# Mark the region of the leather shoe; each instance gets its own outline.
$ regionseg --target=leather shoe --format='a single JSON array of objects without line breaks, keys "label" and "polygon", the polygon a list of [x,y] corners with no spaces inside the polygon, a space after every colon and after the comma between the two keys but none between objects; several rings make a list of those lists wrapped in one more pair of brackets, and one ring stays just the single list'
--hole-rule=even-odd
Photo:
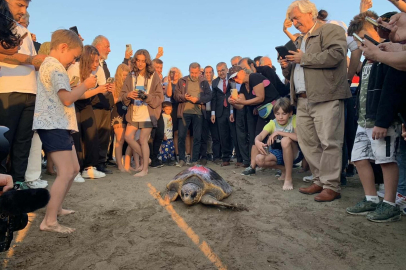
[{"label": "leather shoe", "polygon": [[226,166],[230,166],[230,162],[225,161],[224,162],[223,161],[221,165],[222,167]]},{"label": "leather shoe", "polygon": [[238,161],[235,165],[235,167],[239,168],[237,167],[242,167],[245,165],[243,163],[239,162]]},{"label": "leather shoe", "polygon": [[312,185],[306,188],[300,188],[299,191],[300,192],[304,194],[306,194],[310,195],[322,192],[323,188],[324,187],[321,187],[315,184],[312,184]]},{"label": "leather shoe", "polygon": [[321,193],[314,198],[316,202],[330,202],[335,200],[336,199],[340,199],[341,197],[340,193],[334,191],[330,189],[324,189]]}]

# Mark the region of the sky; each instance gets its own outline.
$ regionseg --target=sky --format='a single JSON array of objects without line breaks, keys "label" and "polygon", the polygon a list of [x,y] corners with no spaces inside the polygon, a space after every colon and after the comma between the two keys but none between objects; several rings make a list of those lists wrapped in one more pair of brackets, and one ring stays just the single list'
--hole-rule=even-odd
[{"label": "sky", "polygon": [[[32,0],[28,9],[30,16],[29,30],[37,36],[37,41],[41,43],[50,40],[52,32],[58,29],[67,29],[73,26],[77,26],[80,34],[85,39],[84,45],[91,44],[96,35],[105,35],[111,43],[111,51],[106,62],[113,76],[117,67],[123,60],[125,52],[126,44],[131,44],[134,52],[138,49],[147,49],[154,58],[160,46],[164,48],[164,55],[160,58],[164,63],[163,74],[166,75],[172,65],[180,68],[184,76],[188,74],[189,63],[197,62],[203,67],[210,65],[214,67],[220,62],[226,62],[228,66],[232,57],[238,55],[244,57],[269,56],[277,68],[277,73],[281,75],[280,67],[276,60],[276,46],[283,45],[289,40],[282,30],[287,8],[292,1],[278,0],[221,0],[192,1],[180,0],[165,1],[161,0],[143,1],[117,0],[113,1],[99,0],[95,1],[81,0],[60,1],[56,0]],[[324,8],[329,14],[328,19],[344,21],[348,25],[350,21],[359,11],[359,0],[313,0],[319,10]],[[376,11],[379,15],[389,11],[395,11],[396,7],[386,0],[374,0],[374,5],[371,10]],[[291,33],[297,33],[296,29],[292,26]]]}]

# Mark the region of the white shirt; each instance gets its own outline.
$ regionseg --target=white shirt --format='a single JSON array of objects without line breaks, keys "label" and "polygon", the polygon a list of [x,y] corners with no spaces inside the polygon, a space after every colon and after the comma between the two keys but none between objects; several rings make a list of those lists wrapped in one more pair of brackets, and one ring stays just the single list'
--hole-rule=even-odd
[{"label": "white shirt", "polygon": [[164,131],[167,139],[173,139],[173,124],[171,116],[164,113],[162,113],[162,115],[164,122]]},{"label": "white shirt", "polygon": [[[224,94],[223,83],[223,79],[220,78],[219,82],[218,87],[221,91],[223,91]],[[228,86],[228,81],[229,80],[225,79],[226,83],[226,86]]]},{"label": "white shirt", "polygon": [[[14,65],[0,62],[0,93],[9,93],[13,92],[35,94],[37,93],[37,83],[35,67],[32,65]],[[16,29],[16,33],[22,36],[23,34],[28,33],[27,37],[23,41],[18,52],[19,53],[28,55],[33,56],[37,55],[31,36],[31,33],[24,27],[17,23]]]},{"label": "white shirt", "polygon": [[37,85],[38,89],[35,106],[33,126],[33,130],[42,129],[46,130],[57,129],[61,129],[74,131],[78,132],[78,127],[76,117],[75,108],[73,103],[69,106],[63,105],[57,93],[62,89],[70,92],[71,91],[68,74],[64,66],[54,57],[48,56],[42,64],[38,73],[38,81]]},{"label": "white shirt", "polygon": [[[70,80],[75,76],[79,77],[79,83],[81,82],[80,77],[80,63],[78,62],[76,62],[68,68],[67,72]],[[96,71],[92,71],[91,74],[96,75],[97,75],[97,84],[99,85],[103,85],[107,82],[106,81],[104,74],[103,68],[99,66],[97,70]],[[102,75],[99,76],[100,72],[101,69],[102,71]]]},{"label": "white shirt", "polygon": [[[206,111],[211,111],[211,101],[210,101],[206,103]],[[212,85],[210,82],[209,85],[212,92]]]},{"label": "white shirt", "polygon": [[[148,109],[148,105],[144,102],[139,100],[134,100],[133,112],[132,119],[133,122],[150,122],[151,120]],[[148,94],[151,87],[152,79],[152,77],[148,80],[147,89],[145,89],[145,77],[139,75],[136,79],[134,75],[132,76],[133,80],[133,89],[136,89],[144,91]]]},{"label": "white shirt", "polygon": [[[306,92],[305,80],[304,75],[304,71],[303,67],[299,64],[296,64],[294,74],[294,82],[295,90],[296,94]],[[316,22],[313,27],[311,29],[303,38],[300,49],[304,54],[306,51],[306,40],[313,30],[316,25]]]},{"label": "white shirt", "polygon": [[106,80],[105,72],[104,71],[103,66],[104,60],[102,59],[100,59],[100,64],[98,69],[96,73],[97,77],[98,84],[101,85],[105,85],[107,81]]}]

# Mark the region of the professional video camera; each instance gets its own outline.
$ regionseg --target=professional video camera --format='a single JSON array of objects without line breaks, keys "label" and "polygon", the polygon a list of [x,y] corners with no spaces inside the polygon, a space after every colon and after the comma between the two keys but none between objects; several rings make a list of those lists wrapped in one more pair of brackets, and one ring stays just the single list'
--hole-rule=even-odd
[{"label": "professional video camera", "polygon": [[[8,251],[13,238],[13,232],[24,229],[28,222],[28,218],[27,213],[32,212],[43,207],[45,207],[49,200],[50,196],[47,189],[16,190],[19,186],[14,186],[14,189],[7,191],[0,196],[0,252]],[[9,143],[4,135],[9,129],[0,125],[0,162],[7,157],[9,150]],[[1,192],[4,187],[0,187]]]}]

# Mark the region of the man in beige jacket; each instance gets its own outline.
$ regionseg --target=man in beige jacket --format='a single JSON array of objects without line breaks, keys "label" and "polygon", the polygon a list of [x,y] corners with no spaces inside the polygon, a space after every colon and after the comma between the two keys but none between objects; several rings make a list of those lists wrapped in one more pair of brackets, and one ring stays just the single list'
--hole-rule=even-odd
[{"label": "man in beige jacket", "polygon": [[292,103],[297,106],[297,129],[299,144],[309,164],[314,177],[314,183],[309,187],[300,189],[300,193],[309,194],[321,193],[314,198],[319,202],[327,202],[340,198],[340,185],[341,161],[344,132],[344,99],[351,97],[349,86],[347,82],[347,65],[346,61],[347,45],[345,31],[339,26],[332,24],[323,24],[317,21],[317,7],[308,0],[299,0],[293,2],[288,8],[287,17],[302,34],[296,41],[297,51],[287,56],[285,60],[281,61],[284,76],[290,80],[291,86],[290,92]]}]

